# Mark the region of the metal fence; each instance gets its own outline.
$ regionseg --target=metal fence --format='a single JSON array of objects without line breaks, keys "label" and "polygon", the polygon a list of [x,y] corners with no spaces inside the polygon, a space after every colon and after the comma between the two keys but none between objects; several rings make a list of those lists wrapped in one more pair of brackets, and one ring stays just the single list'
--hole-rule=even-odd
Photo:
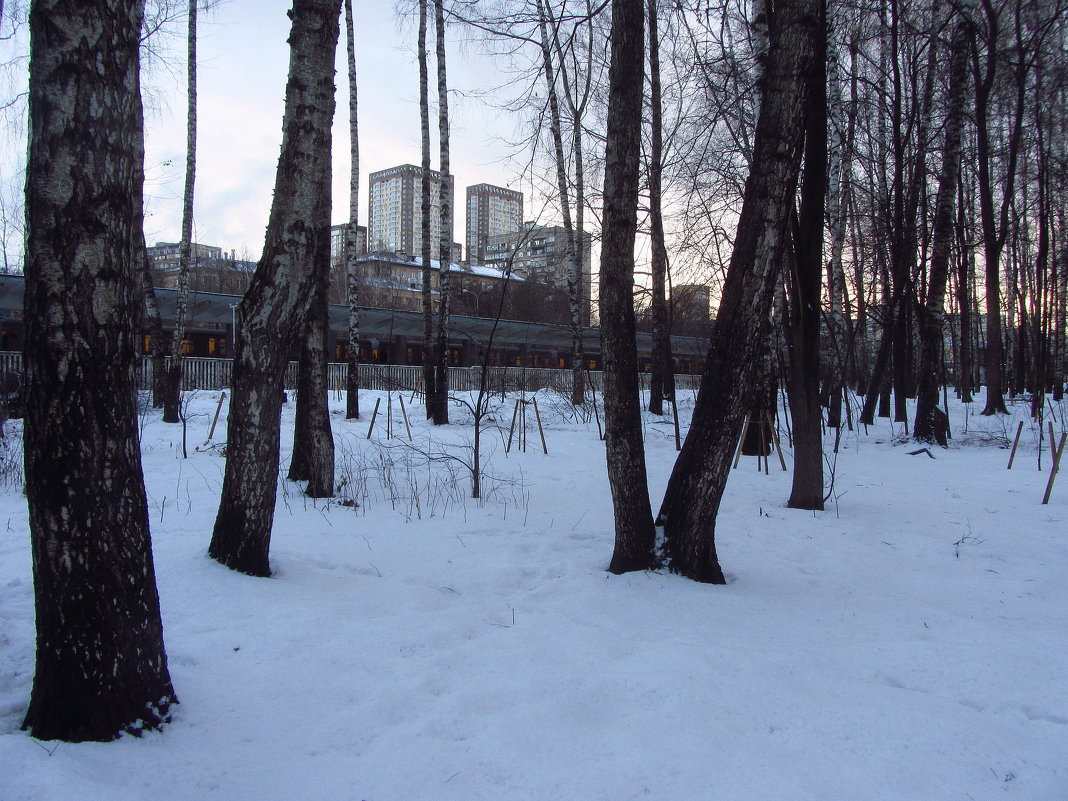
[{"label": "metal fence", "polygon": [[[547,388],[570,394],[573,371],[562,369],[490,366],[486,368],[486,388],[492,392],[536,391]],[[422,366],[362,364],[358,367],[361,389],[415,391],[422,386]],[[216,390],[230,388],[232,375],[232,359],[185,357],[183,361],[183,390]],[[449,382],[451,391],[476,391],[480,388],[483,367],[450,367]],[[348,367],[346,363],[330,363],[328,367],[328,383],[331,390],[342,391],[346,387]],[[4,372],[22,372],[22,355],[17,352],[0,352],[0,369]],[[140,389],[151,389],[153,366],[151,358],[141,357],[138,380]],[[289,362],[283,383],[286,389],[296,389],[298,362]],[[675,378],[678,389],[696,389],[700,376],[678,374]],[[587,373],[587,379],[599,392],[602,388],[602,373],[597,371]]]}]

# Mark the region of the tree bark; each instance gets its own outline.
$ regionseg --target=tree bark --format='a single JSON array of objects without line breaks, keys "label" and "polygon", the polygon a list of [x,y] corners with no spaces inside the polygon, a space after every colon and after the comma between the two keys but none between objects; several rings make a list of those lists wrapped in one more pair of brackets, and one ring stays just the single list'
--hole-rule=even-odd
[{"label": "tree bark", "polygon": [[292,12],[291,52],[282,145],[264,251],[250,286],[237,310],[238,335],[233,370],[233,391],[228,422],[227,460],[220,505],[208,554],[234,570],[257,576],[270,576],[269,549],[277,489],[282,385],[288,355],[300,335],[311,300],[317,260],[329,257],[330,135],[334,106],[334,54],[339,34],[340,0],[295,0]]},{"label": "tree bark", "polygon": [[30,137],[26,191],[25,467],[36,606],[37,646],[33,688],[23,727],[39,740],[111,740],[123,733],[139,734],[167,722],[177,701],[169,677],[154,572],[136,421],[136,364],[143,304],[135,259],[142,225],[143,129],[139,82],[140,3],[103,0],[36,0],[30,11],[31,47],[29,105]]},{"label": "tree bark", "polygon": [[334,443],[330,425],[328,374],[326,343],[329,310],[328,301],[330,262],[328,250],[320,249],[313,256],[319,261],[315,266],[316,279],[300,349],[293,446],[288,479],[308,482],[304,493],[313,498],[333,497],[335,463]]},{"label": "tree bark", "polygon": [[803,76],[812,70],[821,0],[784,0],[776,5],[753,152],[736,236],[690,430],[672,473],[656,522],[664,527],[665,553],[671,570],[701,582],[725,584],[715,548],[715,522],[742,421],[747,390],[761,371],[768,346],[770,311],[801,159],[807,90]]},{"label": "tree bark", "polygon": [[611,51],[605,165],[600,282],[601,338],[603,365],[606,457],[615,518],[615,547],[609,570],[616,574],[655,566],[655,533],[649,499],[641,419],[633,297],[634,251],[637,217],[643,81],[643,0],[614,0],[612,6]]}]

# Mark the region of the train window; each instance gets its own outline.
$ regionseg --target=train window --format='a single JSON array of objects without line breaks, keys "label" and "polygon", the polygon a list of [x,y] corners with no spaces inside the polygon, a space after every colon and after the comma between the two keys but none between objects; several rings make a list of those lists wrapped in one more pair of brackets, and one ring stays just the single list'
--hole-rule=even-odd
[{"label": "train window", "polygon": [[189,339],[183,339],[181,346],[181,350],[183,355],[191,355],[193,351],[193,342]]},{"label": "train window", "polygon": [[216,355],[217,351],[217,339],[213,337],[209,337],[207,341],[208,351],[208,355],[212,356]]},{"label": "train window", "polygon": [[143,353],[148,355],[151,351],[151,335],[146,333],[143,337]]},{"label": "train window", "polygon": [[413,349],[410,347],[406,347],[406,364],[413,364]]},{"label": "train window", "polygon": [[380,353],[378,348],[373,348],[371,351],[371,357],[372,361],[377,362],[379,361],[379,357]]},{"label": "train window", "polygon": [[589,359],[587,365],[587,369],[592,370],[597,370],[597,362],[593,359]]},{"label": "train window", "polygon": [[566,362],[566,358],[561,356],[557,360],[559,369],[566,369],[567,365]]}]

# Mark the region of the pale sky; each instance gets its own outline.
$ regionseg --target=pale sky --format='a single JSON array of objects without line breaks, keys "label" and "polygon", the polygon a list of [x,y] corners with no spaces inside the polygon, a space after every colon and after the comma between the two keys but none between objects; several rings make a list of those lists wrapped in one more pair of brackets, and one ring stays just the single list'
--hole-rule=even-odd
[{"label": "pale sky", "polygon": [[[198,133],[194,239],[257,261],[262,250],[280,144],[285,83],[288,64],[289,0],[226,0],[215,12],[200,15],[198,30]],[[367,224],[366,173],[421,160],[415,25],[398,23],[391,0],[354,0],[359,101],[361,190],[358,222]],[[483,182],[516,188],[529,194],[529,189],[519,185],[517,171],[507,160],[509,150],[497,137],[514,137],[518,119],[460,94],[465,90],[489,90],[502,81],[493,62],[460,45],[451,28],[448,43],[450,94],[452,172],[455,176],[457,205],[454,234],[465,246],[463,202],[466,185]],[[146,236],[149,243],[179,240],[185,150],[184,20],[167,46],[170,68],[154,65],[145,86],[148,107],[146,139]],[[348,92],[343,29],[337,59],[337,108],[334,127],[333,224],[348,219],[349,173]],[[432,111],[432,167],[438,164],[436,113]],[[431,53],[431,95],[435,97],[434,61]]]}]

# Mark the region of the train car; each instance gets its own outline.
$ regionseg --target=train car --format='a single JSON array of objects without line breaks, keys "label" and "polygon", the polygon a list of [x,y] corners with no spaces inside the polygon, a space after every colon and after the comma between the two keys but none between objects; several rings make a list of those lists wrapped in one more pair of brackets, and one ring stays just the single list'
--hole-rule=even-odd
[{"label": "train car", "polygon": [[[572,334],[569,326],[532,322],[465,316],[451,316],[449,343],[450,362],[455,366],[474,366],[487,363],[495,366],[566,369],[570,358]],[[378,308],[360,308],[360,362],[370,364],[417,365],[422,363],[423,318],[421,312]],[[189,356],[213,358],[232,358],[236,309],[241,296],[198,292],[191,294],[188,330],[182,349]],[[23,277],[19,275],[0,275],[0,351],[21,351],[23,343]],[[708,342],[698,338],[673,336],[671,341],[677,374],[700,373]],[[333,304],[329,310],[328,358],[335,362],[345,362],[348,354],[348,307]],[[595,371],[601,368],[600,336],[598,327],[583,328],[584,367]],[[172,329],[176,290],[156,288],[165,333]],[[651,367],[652,335],[640,331],[636,336],[640,369],[647,370]],[[142,336],[143,351],[148,354],[151,344],[150,333]]]}]

